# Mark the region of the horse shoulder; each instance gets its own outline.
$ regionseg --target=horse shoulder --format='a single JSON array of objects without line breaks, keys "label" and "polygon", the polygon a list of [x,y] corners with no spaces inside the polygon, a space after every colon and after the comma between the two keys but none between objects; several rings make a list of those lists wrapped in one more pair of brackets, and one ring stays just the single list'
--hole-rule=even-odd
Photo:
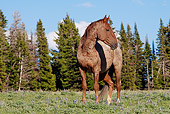
[{"label": "horse shoulder", "polygon": [[100,66],[97,64],[101,64],[99,62],[99,58],[97,53],[95,49],[94,49],[89,52],[84,52],[80,50],[82,49],[80,49],[77,54],[77,57],[79,65],[81,65],[83,67],[88,69],[89,70],[94,70],[92,69],[97,67],[95,66]]}]

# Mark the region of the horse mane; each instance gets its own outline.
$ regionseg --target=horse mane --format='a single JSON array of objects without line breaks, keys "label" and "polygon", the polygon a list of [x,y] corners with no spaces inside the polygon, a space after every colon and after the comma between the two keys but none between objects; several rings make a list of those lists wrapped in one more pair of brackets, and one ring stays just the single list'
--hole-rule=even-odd
[{"label": "horse mane", "polygon": [[104,21],[104,19],[100,19],[100,20],[95,21],[90,24],[86,29],[84,34],[81,39],[82,39],[81,42],[82,46],[84,43],[87,39],[87,34],[91,28],[92,29],[96,24],[96,23]]}]

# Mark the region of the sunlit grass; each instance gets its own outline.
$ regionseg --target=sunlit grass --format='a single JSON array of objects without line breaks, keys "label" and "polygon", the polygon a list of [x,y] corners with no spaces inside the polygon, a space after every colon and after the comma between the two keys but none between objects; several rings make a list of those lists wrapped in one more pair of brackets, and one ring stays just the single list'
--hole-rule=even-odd
[{"label": "sunlit grass", "polygon": [[109,105],[106,104],[106,99],[100,103],[96,105],[94,92],[88,92],[87,90],[87,102],[86,104],[82,103],[81,98],[82,100],[82,94],[81,92],[77,92],[65,90],[66,91],[48,92],[34,92],[30,91],[14,92],[4,92],[0,93],[0,114],[23,114],[27,113],[42,114],[42,113],[47,114],[57,114],[55,113],[62,114],[81,114],[110,114],[114,113],[119,114],[130,114],[134,113],[138,114],[155,113],[155,114],[159,113],[166,114],[170,113],[170,91],[168,90],[143,91],[121,91],[121,101],[120,103],[116,103],[116,91],[113,92],[112,103]]}]

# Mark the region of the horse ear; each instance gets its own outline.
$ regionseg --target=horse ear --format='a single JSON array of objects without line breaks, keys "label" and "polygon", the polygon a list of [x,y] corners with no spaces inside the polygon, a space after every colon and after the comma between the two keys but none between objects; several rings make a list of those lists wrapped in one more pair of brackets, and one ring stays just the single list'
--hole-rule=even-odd
[{"label": "horse ear", "polygon": [[107,20],[107,19],[106,14],[103,20],[105,23]]},{"label": "horse ear", "polygon": [[108,23],[110,16],[111,15],[109,15],[106,22]]},{"label": "horse ear", "polygon": [[106,14],[104,18],[105,20],[106,18]]}]

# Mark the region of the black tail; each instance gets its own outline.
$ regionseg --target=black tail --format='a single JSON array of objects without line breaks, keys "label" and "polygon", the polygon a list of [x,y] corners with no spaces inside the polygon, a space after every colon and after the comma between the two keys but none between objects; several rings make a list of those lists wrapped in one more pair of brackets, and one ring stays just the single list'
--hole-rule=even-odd
[{"label": "black tail", "polygon": [[100,93],[99,96],[100,101],[102,101],[107,94],[108,93],[108,89],[109,89],[108,85],[104,85],[104,87],[102,88]]}]

